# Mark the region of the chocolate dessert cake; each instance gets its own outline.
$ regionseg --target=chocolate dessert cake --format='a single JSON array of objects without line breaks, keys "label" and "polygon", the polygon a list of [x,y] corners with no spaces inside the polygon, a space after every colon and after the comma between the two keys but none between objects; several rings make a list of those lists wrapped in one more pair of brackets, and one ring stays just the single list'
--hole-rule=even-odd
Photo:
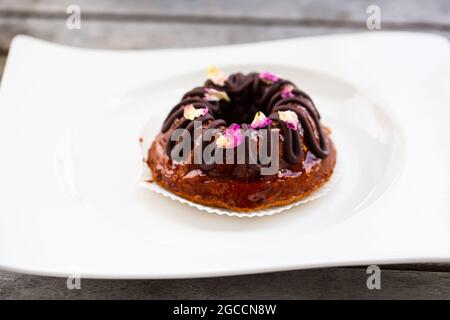
[{"label": "chocolate dessert cake", "polygon": [[[299,89],[291,82],[268,72],[243,74],[237,73],[227,76],[217,68],[209,68],[208,79],[203,86],[197,87],[187,92],[168,114],[159,133],[148,151],[147,163],[152,173],[153,181],[169,191],[196,203],[244,212],[288,204],[303,198],[320,187],[329,180],[332,175],[336,161],[336,151],[330,136],[331,131],[320,123],[320,115],[309,95]],[[211,140],[212,150],[219,154],[218,150],[224,150],[218,158],[224,161],[194,161],[194,150],[199,149],[201,156],[206,150],[208,142],[195,140],[189,143],[190,153],[184,155],[187,161],[178,161],[173,158],[173,153],[185,138],[195,136],[196,122],[202,134],[212,128],[215,133]],[[266,142],[271,156],[271,164],[263,163],[251,155],[253,150],[262,151],[261,142]],[[236,151],[231,156],[232,162],[225,161],[230,150]],[[276,170],[267,174],[267,168],[276,163]],[[258,145],[257,149],[251,148],[252,141]],[[238,161],[239,149],[244,156]],[[183,133],[173,138],[176,131]],[[261,135],[265,129],[266,135]]]}]

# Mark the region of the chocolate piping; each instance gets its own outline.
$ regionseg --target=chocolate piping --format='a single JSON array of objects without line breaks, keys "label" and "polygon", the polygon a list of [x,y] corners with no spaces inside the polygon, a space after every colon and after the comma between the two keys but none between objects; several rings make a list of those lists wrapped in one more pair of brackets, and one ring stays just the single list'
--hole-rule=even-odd
[{"label": "chocolate piping", "polygon": [[[320,158],[324,158],[328,156],[328,148],[324,136],[322,128],[319,121],[314,113],[312,114],[297,106],[291,105],[281,105],[273,108],[273,113],[269,116],[272,116],[280,111],[292,111],[296,113],[304,132],[307,144],[311,150],[316,156]],[[308,120],[308,116],[312,117],[314,124],[316,128],[313,128]],[[319,143],[316,142],[314,131],[317,130],[319,138]],[[293,148],[298,146],[292,146]]]},{"label": "chocolate piping", "polygon": [[289,163],[296,164],[301,160],[302,156],[302,142],[298,130],[293,130],[287,127],[285,123],[279,119],[278,113],[274,113],[269,116],[269,118],[279,123],[281,133],[284,138],[284,152],[285,158]]},{"label": "chocolate piping", "polygon": [[[280,80],[270,84],[264,83],[259,77],[259,73],[251,73],[247,75],[237,73],[229,76],[224,87],[215,86],[209,79],[203,87],[197,87],[186,93],[178,104],[174,106],[165,120],[161,130],[163,133],[170,129],[176,120],[180,119],[175,128],[180,129],[184,128],[191,133],[193,129],[193,122],[183,118],[184,106],[188,104],[193,104],[195,108],[208,108],[208,115],[195,119],[204,122],[212,120],[206,128],[215,128],[226,125],[225,120],[215,118],[221,110],[221,102],[209,102],[203,99],[205,88],[214,88],[225,91],[231,96],[237,97],[249,95],[271,119],[277,122],[284,138],[283,147],[285,160],[292,164],[296,164],[302,159],[302,140],[299,132],[288,128],[284,122],[278,119],[278,111],[292,111],[296,113],[304,133],[306,145],[318,158],[324,158],[328,156],[328,148],[320,121],[320,115],[309,95],[294,87],[292,91],[295,97],[287,98],[281,98],[281,88],[287,84],[294,85],[286,80]],[[169,140],[166,151],[169,156],[175,142]],[[215,165],[202,165],[202,169],[211,170]],[[243,128],[248,126],[242,124]]]}]

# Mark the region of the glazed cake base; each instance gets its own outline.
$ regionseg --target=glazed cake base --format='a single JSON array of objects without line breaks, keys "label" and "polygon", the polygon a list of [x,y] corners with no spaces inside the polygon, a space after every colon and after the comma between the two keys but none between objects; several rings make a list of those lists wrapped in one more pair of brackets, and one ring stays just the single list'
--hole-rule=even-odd
[{"label": "glazed cake base", "polygon": [[224,208],[235,211],[242,212],[264,209],[269,207],[286,205],[304,198],[325,184],[332,176],[336,161],[336,151],[328,131],[324,130],[329,150],[329,156],[324,159],[317,158],[310,152],[306,150],[305,155],[297,168],[286,169],[281,169],[275,176],[258,177],[249,180],[239,181],[232,177],[215,177],[210,173],[202,171],[194,166],[173,164],[166,154],[165,149],[167,138],[167,134],[159,134],[149,150],[147,163],[152,173],[153,182],[173,193],[186,199],[199,204]]}]

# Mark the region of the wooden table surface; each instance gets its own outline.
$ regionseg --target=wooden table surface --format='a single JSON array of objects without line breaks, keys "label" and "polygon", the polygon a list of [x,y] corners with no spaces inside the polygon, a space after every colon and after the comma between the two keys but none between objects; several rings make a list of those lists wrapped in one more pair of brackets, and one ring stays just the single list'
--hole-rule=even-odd
[{"label": "wooden table surface", "polygon": [[[397,30],[434,33],[450,38],[450,0],[419,1],[383,0],[360,0],[335,1],[292,0],[275,2],[254,0],[243,1],[239,0],[216,1],[206,0],[175,1],[157,0],[152,1],[88,0],[0,0],[0,76],[3,69],[11,40],[17,34],[27,34],[51,41],[82,47],[128,49],[205,46],[248,42],[323,34],[366,31],[367,6],[378,5],[381,11],[381,30]],[[82,290],[67,290],[65,279],[32,276],[0,271],[0,299],[58,298],[153,299],[230,299],[234,298],[265,299],[273,298],[292,299],[354,299],[358,298],[377,299],[430,299],[435,298],[450,299],[450,265],[423,264],[411,265],[382,266],[382,290],[368,290],[366,286],[367,276],[365,266],[350,268],[336,268],[283,272],[244,276],[203,279],[134,281],[116,280],[82,280]],[[66,26],[66,7],[72,3],[81,7],[81,30],[68,30]]]}]

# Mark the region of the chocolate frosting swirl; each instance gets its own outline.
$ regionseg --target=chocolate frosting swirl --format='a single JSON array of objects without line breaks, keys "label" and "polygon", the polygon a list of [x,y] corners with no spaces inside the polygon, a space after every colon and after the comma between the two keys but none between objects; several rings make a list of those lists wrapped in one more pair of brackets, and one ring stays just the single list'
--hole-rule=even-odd
[{"label": "chocolate frosting swirl", "polygon": [[[248,124],[258,111],[264,112],[273,122],[270,129],[278,128],[283,138],[283,154],[286,161],[291,164],[297,164],[302,158],[304,142],[306,147],[319,158],[327,158],[329,151],[320,121],[320,115],[309,95],[295,87],[290,81],[281,79],[272,82],[261,79],[260,74],[254,72],[246,75],[239,73],[231,74],[225,82],[224,86],[218,86],[208,79],[202,87],[197,87],[184,94],[180,102],[173,107],[163,123],[161,131],[166,133],[170,128],[177,129],[184,129],[192,134],[194,127],[193,121],[183,118],[184,106],[191,104],[196,108],[208,108],[208,113],[194,120],[207,124],[204,129],[224,127],[235,122],[240,123],[243,130],[248,130]],[[299,119],[299,128],[295,130],[288,127],[284,121],[280,120],[278,111],[293,111]],[[216,101],[206,101],[205,96],[205,88],[210,88],[226,92],[230,98],[230,102],[224,100]],[[293,88],[289,97],[283,97],[282,89],[290,84]],[[169,156],[175,142],[169,140],[166,151]],[[202,165],[202,169],[207,170],[213,169],[214,165]]]}]

